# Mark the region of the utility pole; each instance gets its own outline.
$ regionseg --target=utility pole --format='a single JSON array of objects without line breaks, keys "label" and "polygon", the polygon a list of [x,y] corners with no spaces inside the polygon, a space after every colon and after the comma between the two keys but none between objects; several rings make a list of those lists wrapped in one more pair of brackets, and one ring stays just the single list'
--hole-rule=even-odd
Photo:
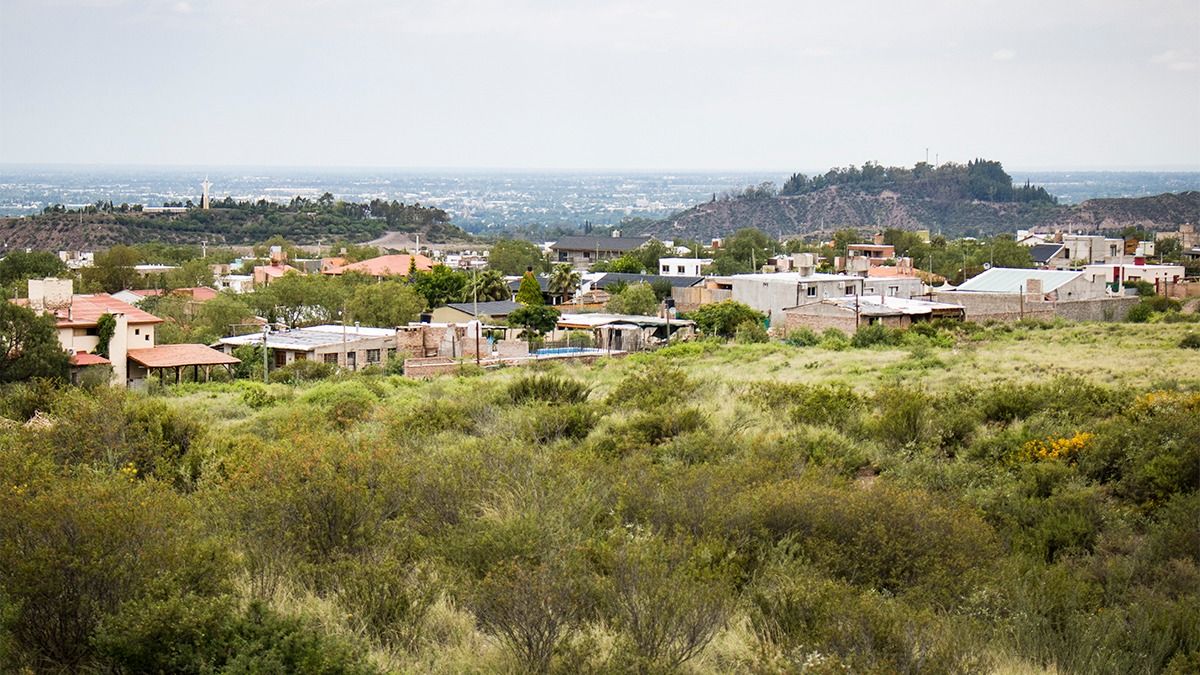
[{"label": "utility pole", "polygon": [[269,383],[268,372],[269,374],[269,362],[268,337],[270,329],[270,324],[269,322],[263,325],[263,339],[262,343],[264,363],[264,383]]},{"label": "utility pole", "polygon": [[481,323],[478,310],[478,289],[476,277],[476,268],[472,264],[473,308],[473,312],[476,323],[475,332],[475,347],[476,365],[480,366],[480,341]]}]

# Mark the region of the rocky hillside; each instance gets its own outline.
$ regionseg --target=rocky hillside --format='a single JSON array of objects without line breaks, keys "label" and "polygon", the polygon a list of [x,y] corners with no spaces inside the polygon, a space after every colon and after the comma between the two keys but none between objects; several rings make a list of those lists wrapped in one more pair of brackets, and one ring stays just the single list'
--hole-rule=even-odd
[{"label": "rocky hillside", "polygon": [[828,234],[843,228],[870,229],[927,229],[949,236],[979,236],[1038,226],[1060,227],[1076,230],[1117,230],[1136,225],[1149,230],[1170,230],[1185,222],[1200,222],[1200,192],[1171,193],[1141,198],[1095,199],[1072,206],[1045,203],[991,202],[966,199],[932,199],[889,190],[867,191],[835,185],[796,196],[743,196],[709,201],[655,223],[645,233],[668,239],[724,237],[743,227],[754,227],[775,235]]}]

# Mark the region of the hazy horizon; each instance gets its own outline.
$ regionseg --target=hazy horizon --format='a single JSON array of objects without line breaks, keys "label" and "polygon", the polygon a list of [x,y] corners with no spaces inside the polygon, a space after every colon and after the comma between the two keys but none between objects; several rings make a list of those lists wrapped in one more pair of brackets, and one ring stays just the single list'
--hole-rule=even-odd
[{"label": "hazy horizon", "polygon": [[1200,170],[1200,3],[1184,0],[1058,3],[930,0],[900,5],[857,2],[805,7],[777,0],[732,5],[716,2],[549,2],[545,0],[422,2],[283,0],[3,0],[0,4],[0,161],[9,164],[100,164],[161,166],[666,171],[815,171],[872,160],[887,165],[910,165],[925,158],[962,162],[984,156],[1017,170]]}]

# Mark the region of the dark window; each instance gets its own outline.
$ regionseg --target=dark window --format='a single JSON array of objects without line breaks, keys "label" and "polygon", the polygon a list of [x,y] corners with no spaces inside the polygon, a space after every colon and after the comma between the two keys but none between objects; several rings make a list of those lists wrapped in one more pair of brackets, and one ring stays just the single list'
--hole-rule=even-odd
[{"label": "dark window", "polygon": [[816,287],[808,287],[807,290],[807,296],[810,297],[814,297],[817,295],[817,291]]},{"label": "dark window", "polygon": [[140,335],[140,329],[135,328],[135,335]]},{"label": "dark window", "polygon": [[351,369],[356,369],[356,351],[351,351],[346,353],[346,366]]},{"label": "dark window", "polygon": [[380,349],[368,349],[366,352],[366,360],[368,364],[379,363],[380,361]]},{"label": "dark window", "polygon": [[327,364],[332,364],[336,365],[338,362],[338,353],[327,353],[323,355],[323,362]]}]

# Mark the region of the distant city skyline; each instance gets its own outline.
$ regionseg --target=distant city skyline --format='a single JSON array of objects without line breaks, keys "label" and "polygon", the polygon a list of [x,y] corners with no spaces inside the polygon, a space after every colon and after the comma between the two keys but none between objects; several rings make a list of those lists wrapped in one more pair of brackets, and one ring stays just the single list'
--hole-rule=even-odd
[{"label": "distant city skyline", "polygon": [[688,171],[817,172],[850,164],[910,165],[925,158],[962,162],[985,156],[1013,171],[1200,170],[1200,4],[1191,0],[1136,2],[854,2],[800,6],[787,2],[552,2],[548,0],[424,2],[285,0],[0,0],[0,164],[208,168],[578,171]]}]

